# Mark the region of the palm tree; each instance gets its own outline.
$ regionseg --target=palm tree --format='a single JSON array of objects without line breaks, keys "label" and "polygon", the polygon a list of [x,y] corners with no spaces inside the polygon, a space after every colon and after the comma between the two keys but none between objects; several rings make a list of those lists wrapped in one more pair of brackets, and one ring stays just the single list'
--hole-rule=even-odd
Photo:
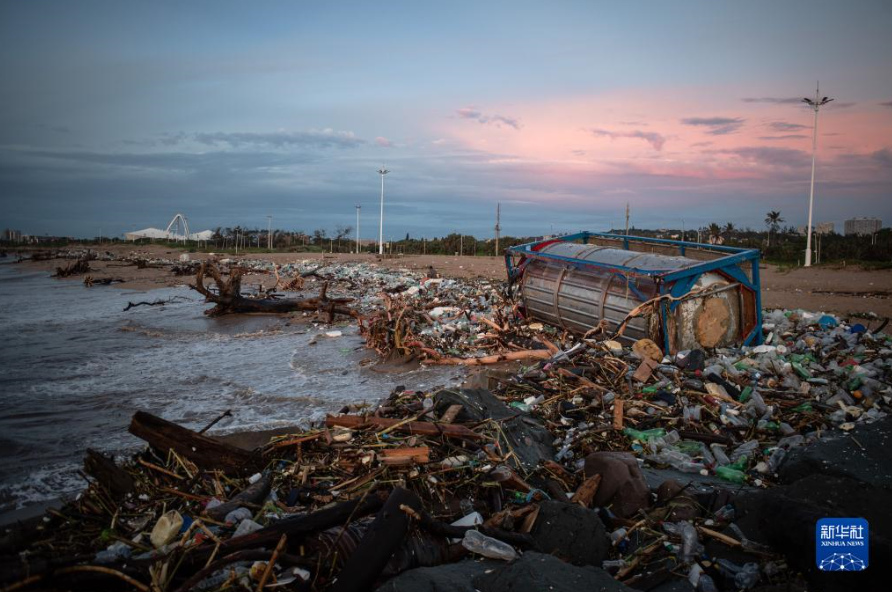
[{"label": "palm tree", "polygon": [[771,232],[777,232],[780,225],[784,220],[781,216],[780,211],[769,211],[766,216],[765,223],[768,228],[768,246],[770,247]]},{"label": "palm tree", "polygon": [[724,227],[723,231],[725,234],[730,236],[730,234],[734,232],[736,229],[735,225],[731,222],[727,222]]},{"label": "palm tree", "polygon": [[722,228],[719,224],[715,223],[711,223],[708,228],[709,240],[709,244],[720,244],[723,242],[722,235]]}]

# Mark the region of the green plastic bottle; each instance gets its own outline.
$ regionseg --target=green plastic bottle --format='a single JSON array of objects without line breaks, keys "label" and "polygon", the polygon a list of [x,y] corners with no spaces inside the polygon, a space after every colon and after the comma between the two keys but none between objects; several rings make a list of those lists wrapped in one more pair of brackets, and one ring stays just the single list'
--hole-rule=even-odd
[{"label": "green plastic bottle", "polygon": [[634,429],[629,427],[623,428],[623,434],[635,440],[645,442],[650,439],[653,438],[665,436],[666,432],[664,428],[655,428],[643,431]]},{"label": "green plastic bottle", "polygon": [[811,378],[810,372],[803,367],[800,363],[793,361],[791,365],[793,369],[801,378],[806,379]]},{"label": "green plastic bottle", "polygon": [[722,479],[739,484],[745,483],[747,479],[747,475],[743,472],[734,468],[730,465],[728,466],[721,466],[716,468],[716,475]]}]

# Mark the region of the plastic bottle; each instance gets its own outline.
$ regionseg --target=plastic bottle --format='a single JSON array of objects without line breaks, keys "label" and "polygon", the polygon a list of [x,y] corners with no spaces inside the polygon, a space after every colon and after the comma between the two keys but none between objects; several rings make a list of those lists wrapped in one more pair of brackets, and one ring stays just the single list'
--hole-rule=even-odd
[{"label": "plastic bottle", "polygon": [[725,452],[725,447],[720,444],[715,443],[710,445],[710,449],[715,458],[716,463],[721,466],[729,465],[731,462]]},{"label": "plastic bottle", "polygon": [[484,535],[472,529],[465,532],[464,538],[462,540],[462,546],[469,551],[493,559],[499,559],[507,561],[511,561],[518,556],[514,548],[506,543]]},{"label": "plastic bottle", "polygon": [[755,586],[758,582],[761,576],[759,566],[757,563],[751,562],[745,564],[735,576],[734,578],[734,582],[738,589],[749,589]]},{"label": "plastic bottle", "polygon": [[723,479],[734,483],[741,484],[745,483],[747,479],[747,475],[742,471],[732,468],[729,466],[718,466],[715,471],[717,476]]},{"label": "plastic bottle", "polygon": [[680,535],[682,539],[682,560],[686,563],[690,563],[694,558],[698,551],[698,536],[695,527],[689,522],[682,522],[680,528]]},{"label": "plastic bottle", "polygon": [[642,431],[627,427],[623,429],[623,434],[635,440],[645,442],[651,438],[662,437],[666,435],[665,429],[661,428],[656,428]]},{"label": "plastic bottle", "polygon": [[697,589],[698,592],[719,592],[712,579],[709,575],[705,574],[700,576]]}]

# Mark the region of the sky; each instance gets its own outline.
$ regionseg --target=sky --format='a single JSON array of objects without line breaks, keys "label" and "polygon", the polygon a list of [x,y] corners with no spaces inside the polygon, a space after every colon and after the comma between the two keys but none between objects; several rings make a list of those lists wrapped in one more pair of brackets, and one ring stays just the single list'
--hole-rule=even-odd
[{"label": "sky", "polygon": [[627,202],[633,227],[691,229],[713,222],[763,229],[766,211],[779,210],[788,225],[801,226],[807,218],[814,112],[800,102],[820,82],[821,94],[835,99],[819,112],[814,221],[835,221],[838,232],[848,216],[875,216],[892,223],[892,4],[886,1],[614,2],[451,1],[447,2],[152,2],[33,0],[0,4],[0,225],[36,235],[112,236],[150,226],[164,228],[177,211],[187,216],[192,230],[233,226],[264,227],[270,214],[276,228],[308,231],[355,225],[356,205],[361,205],[361,236],[377,235],[381,168],[385,165],[385,238],[436,236],[457,232],[492,237],[497,203],[501,203],[503,235],[525,236],[622,227]]}]

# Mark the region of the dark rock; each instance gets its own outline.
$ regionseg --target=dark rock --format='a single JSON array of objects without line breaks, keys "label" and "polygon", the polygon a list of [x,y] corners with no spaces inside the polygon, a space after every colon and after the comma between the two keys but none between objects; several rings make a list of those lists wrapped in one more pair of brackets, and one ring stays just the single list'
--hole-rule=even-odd
[{"label": "dark rock", "polygon": [[594,565],[600,567],[608,552],[609,540],[604,526],[596,512],[585,508],[577,504],[571,504],[554,501],[544,501],[539,506],[539,513],[531,533],[536,543],[536,550],[556,556],[575,565]]},{"label": "dark rock", "polygon": [[463,389],[459,390],[442,390],[434,395],[434,409],[439,417],[450,405],[461,404],[463,408],[456,418],[456,421],[483,421],[490,418],[499,421],[507,442],[499,441],[504,450],[513,450],[525,469],[535,468],[543,461],[553,459],[555,451],[552,445],[554,438],[542,424],[528,415],[506,405],[486,389]]},{"label": "dark rock", "polygon": [[826,437],[813,445],[791,449],[779,470],[779,476],[782,482],[790,483],[816,473],[846,477],[892,491],[892,455],[889,450],[892,445],[892,416],[872,423],[861,425],[851,432]]},{"label": "dark rock", "polygon": [[481,592],[503,592],[507,590],[517,592],[632,592],[632,589],[617,581],[601,568],[590,566],[578,567],[567,564],[552,556],[533,552],[526,552],[521,558],[503,567],[473,578],[473,585]]},{"label": "dark rock", "polygon": [[388,581],[377,589],[377,592],[475,592],[477,589],[473,583],[473,578],[483,575],[487,569],[504,568],[504,562],[489,560],[482,561],[470,560],[465,560],[455,563],[432,567],[423,567],[406,571]]},{"label": "dark rock", "polygon": [[585,460],[584,472],[586,478],[599,474],[603,476],[597,493],[593,501],[594,505],[602,507],[610,506],[613,512],[622,517],[628,517],[634,515],[638,510],[649,507],[650,497],[650,492],[636,459],[632,454],[623,452],[597,452],[588,456]]},{"label": "dark rock", "polygon": [[688,580],[675,577],[649,590],[649,592],[695,592],[695,589]]},{"label": "dark rock", "polygon": [[660,508],[660,519],[664,521],[676,522],[686,520],[692,520],[701,514],[699,503],[690,495],[686,493],[686,489],[678,480],[670,479],[661,484],[657,490],[657,504]]},{"label": "dark rock", "polygon": [[[802,450],[795,450],[781,469],[781,478],[786,484],[764,491],[747,493],[735,501],[739,525],[748,537],[764,540],[776,550],[783,553],[793,569],[801,571],[812,589],[832,592],[837,591],[888,589],[892,576],[892,564],[877,559],[892,556],[892,487],[892,455],[887,454],[892,419],[888,419],[859,427],[855,436],[860,446],[849,435],[827,439]],[[864,572],[829,573],[819,571],[815,564],[816,521],[827,517],[859,517],[867,520],[870,528],[870,565]]]}]

